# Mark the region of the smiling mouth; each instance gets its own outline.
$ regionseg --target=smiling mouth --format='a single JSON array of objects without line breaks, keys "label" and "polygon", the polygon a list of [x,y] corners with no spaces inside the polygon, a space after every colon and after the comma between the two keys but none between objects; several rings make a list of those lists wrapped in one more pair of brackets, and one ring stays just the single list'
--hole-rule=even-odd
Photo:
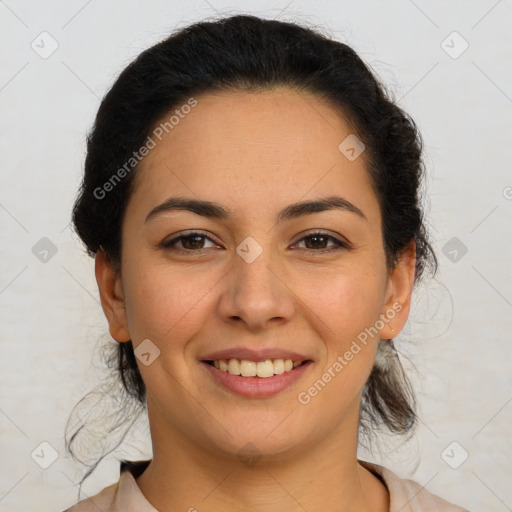
[{"label": "smiling mouth", "polygon": [[292,371],[296,368],[312,361],[309,360],[295,361],[288,359],[267,359],[259,362],[242,359],[242,360],[231,358],[232,359],[209,360],[202,361],[205,363],[215,367],[219,370],[235,376],[268,378]]}]

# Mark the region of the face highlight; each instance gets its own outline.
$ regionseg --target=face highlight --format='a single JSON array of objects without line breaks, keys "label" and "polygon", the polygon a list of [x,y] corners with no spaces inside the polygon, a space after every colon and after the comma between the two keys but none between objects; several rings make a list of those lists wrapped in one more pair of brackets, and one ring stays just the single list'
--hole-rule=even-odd
[{"label": "face highlight", "polygon": [[[137,361],[147,392],[148,408],[155,436],[180,439],[215,453],[235,456],[248,442],[270,458],[296,453],[330,437],[356,436],[361,392],[373,365],[379,339],[395,337],[407,319],[410,271],[390,275],[386,267],[379,203],[373,191],[363,155],[351,161],[337,147],[353,132],[345,119],[317,97],[284,90],[257,93],[230,92],[197,96],[197,106],[151,150],[137,171],[134,189],[123,220],[122,273],[117,285],[123,302],[114,313],[106,310],[112,335],[121,342],[131,338],[135,349],[147,339],[158,355],[147,365]],[[226,387],[215,375],[227,364],[232,372],[258,373],[258,361],[250,361],[250,353],[273,350],[260,372],[282,375],[281,366],[308,361],[307,365],[286,370],[290,375],[299,370],[300,375],[273,395],[249,396]],[[299,402],[298,395],[308,391],[353,345],[359,334],[376,323],[399,300],[403,308],[345,364],[307,404]],[[270,383],[272,376],[260,377]]]}]

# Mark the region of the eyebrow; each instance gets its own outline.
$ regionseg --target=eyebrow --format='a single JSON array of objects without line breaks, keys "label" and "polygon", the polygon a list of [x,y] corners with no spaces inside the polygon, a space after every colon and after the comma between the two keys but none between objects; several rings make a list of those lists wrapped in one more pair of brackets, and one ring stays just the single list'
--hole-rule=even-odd
[{"label": "eyebrow", "polygon": [[[233,214],[232,210],[214,202],[173,196],[168,198],[162,203],[152,209],[145,218],[145,223],[162,213],[176,210],[189,211],[198,215],[214,219],[225,220],[229,220]],[[335,209],[354,213],[368,222],[368,220],[362,211],[356,206],[347,200],[339,196],[330,196],[323,198],[290,204],[279,212],[276,218],[277,223],[283,222],[289,220],[314,213]]]}]

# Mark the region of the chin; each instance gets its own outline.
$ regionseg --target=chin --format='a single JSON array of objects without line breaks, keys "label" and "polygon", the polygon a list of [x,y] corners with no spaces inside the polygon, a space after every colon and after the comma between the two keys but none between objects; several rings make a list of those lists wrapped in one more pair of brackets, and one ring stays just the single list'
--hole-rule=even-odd
[{"label": "chin", "polygon": [[[214,447],[214,451],[219,455],[232,459],[236,459],[249,466],[251,460],[271,461],[280,460],[288,456],[292,456],[295,452],[299,453],[303,445],[312,442],[313,432],[319,432],[312,427],[310,435],[304,429],[305,425],[298,422],[292,424],[284,419],[290,411],[284,414],[267,416],[265,420],[245,418],[242,422],[237,420],[232,423],[225,420],[222,425],[226,430],[220,427],[213,432],[206,432],[203,442],[210,450]],[[294,416],[293,412],[290,417]]]}]

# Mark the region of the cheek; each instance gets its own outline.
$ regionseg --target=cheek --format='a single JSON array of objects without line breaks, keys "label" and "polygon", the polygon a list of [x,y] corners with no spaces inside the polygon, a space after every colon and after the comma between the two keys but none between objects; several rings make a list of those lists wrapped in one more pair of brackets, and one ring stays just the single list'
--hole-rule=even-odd
[{"label": "cheek", "polygon": [[330,279],[325,280],[323,294],[317,284],[310,296],[311,308],[321,320],[317,325],[323,324],[321,335],[324,340],[327,353],[324,361],[325,371],[336,374],[338,383],[357,389],[361,387],[372,368],[379,338],[376,323],[382,311],[383,291],[378,272],[375,268],[373,271],[349,271],[332,275]]},{"label": "cheek", "polygon": [[372,369],[379,338],[371,328],[379,318],[381,302],[381,292],[377,280],[360,274],[354,275],[349,273],[329,280],[329,293],[321,299],[316,298],[315,312],[321,312],[321,322],[315,321],[318,326],[323,325],[321,334],[326,352],[322,359],[314,377],[301,390],[302,394],[298,398],[301,404],[310,400],[317,413],[311,416],[324,416],[326,425],[330,423],[328,418],[338,421],[340,415],[355,411],[359,406],[361,393]]},{"label": "cheek", "polygon": [[176,270],[166,266],[148,262],[135,269],[128,269],[125,289],[127,297],[127,312],[130,331],[135,345],[147,337],[159,346],[168,339],[173,338],[178,340],[194,330],[203,321],[201,313],[202,307],[206,302],[208,291],[214,286],[214,280],[208,278],[208,274],[197,272],[188,272],[183,269]]},{"label": "cheek", "polygon": [[356,336],[362,330],[375,322],[381,311],[383,299],[383,292],[381,283],[377,277],[379,275],[376,268],[370,272],[344,268],[336,272],[311,274],[303,279],[294,286],[300,298],[310,309],[325,326],[330,339],[336,339],[342,341],[352,336]]}]

